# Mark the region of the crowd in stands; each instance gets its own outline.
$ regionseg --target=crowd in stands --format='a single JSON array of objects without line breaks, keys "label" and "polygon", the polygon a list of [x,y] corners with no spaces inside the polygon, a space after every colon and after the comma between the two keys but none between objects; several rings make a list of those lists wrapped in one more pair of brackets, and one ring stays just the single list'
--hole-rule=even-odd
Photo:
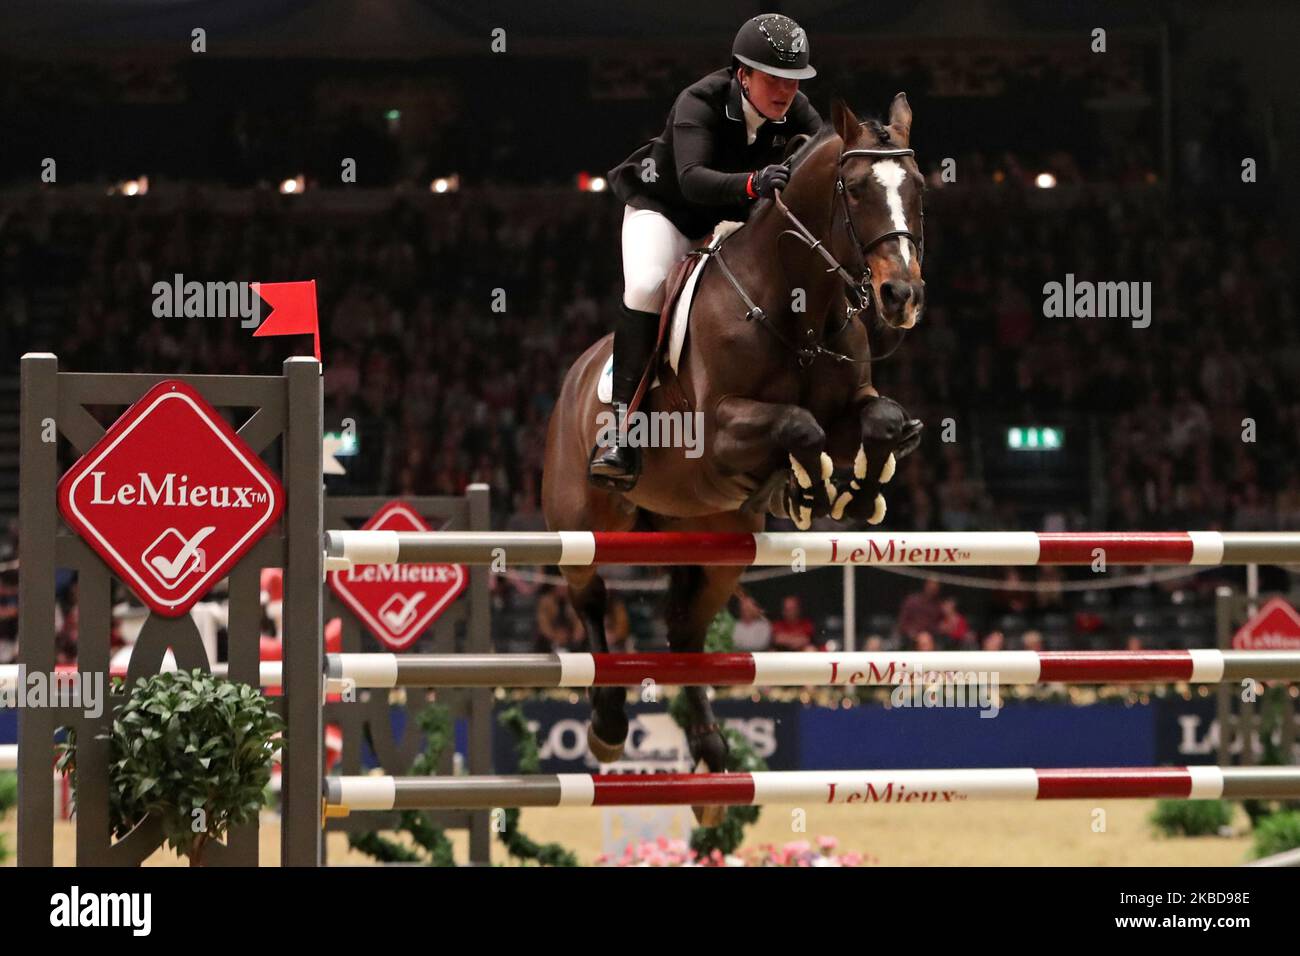
[{"label": "crowd in stands", "polygon": [[[901,349],[874,369],[878,386],[930,426],[923,450],[905,461],[891,490],[890,513],[903,526],[919,529],[992,528],[1032,520],[982,481],[976,447],[980,421],[1067,422],[1067,442],[1099,441],[1107,525],[1128,528],[1217,527],[1247,529],[1294,525],[1300,516],[1300,343],[1288,246],[1267,212],[1248,213],[1227,202],[1176,207],[1158,190],[1085,194],[1040,210],[1018,188],[969,200],[934,188],[927,215],[927,313]],[[492,484],[498,520],[520,528],[535,523],[544,426],[568,363],[608,328],[620,290],[616,207],[610,197],[573,193],[531,214],[528,203],[463,193],[420,207],[399,204],[357,223],[279,207],[249,221],[200,207],[164,217],[11,209],[3,246],[5,355],[36,344],[57,349],[67,368],[235,373],[273,370],[278,345],[252,340],[237,320],[154,319],[152,285],[160,276],[319,276],[330,424],[353,419],[360,445],[343,490],[384,488],[397,493],[455,493],[474,480]],[[1153,305],[1151,326],[1137,329],[1124,319],[1050,319],[1041,315],[1042,286],[1067,274],[1106,281],[1150,281]],[[1063,503],[1069,523],[1085,522],[1089,502]],[[955,423],[955,438],[943,440],[943,422]]]}]

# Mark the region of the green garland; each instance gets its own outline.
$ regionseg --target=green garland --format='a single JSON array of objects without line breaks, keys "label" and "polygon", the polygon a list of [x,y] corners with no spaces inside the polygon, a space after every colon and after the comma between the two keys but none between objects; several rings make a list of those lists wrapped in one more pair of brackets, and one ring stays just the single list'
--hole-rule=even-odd
[{"label": "green garland", "polygon": [[[557,843],[538,844],[519,829],[521,810],[517,808],[505,808],[504,813],[505,827],[498,835],[509,856],[524,862],[532,861],[544,866],[575,867],[579,865],[576,855]],[[498,714],[498,724],[514,737],[519,773],[536,774],[540,767],[540,758],[535,736],[530,732],[521,704],[515,703]]]},{"label": "green garland", "polygon": [[[432,825],[427,814],[421,811],[401,811],[395,830],[408,834],[416,849],[387,838],[376,832],[349,834],[349,846],[383,863],[424,863],[430,866],[456,866],[451,845],[443,830]],[[545,866],[575,867],[579,864],[576,855],[557,844],[538,844],[519,830],[520,809],[516,808],[504,809],[505,829],[497,835],[512,858]],[[447,708],[431,703],[414,717],[426,740],[424,750],[412,763],[409,776],[425,776],[435,774],[444,752],[453,739],[452,723]],[[539,762],[537,747],[520,708],[516,705],[499,715],[499,721],[515,738],[521,772],[536,772]]]},{"label": "green garland", "polygon": [[[1289,695],[1289,688],[1284,684],[1277,684],[1263,691],[1258,701],[1260,716],[1258,738],[1262,747],[1260,766],[1276,766],[1289,764],[1274,738],[1287,718],[1287,713],[1293,707]],[[1252,829],[1258,829],[1262,823],[1275,813],[1300,810],[1300,800],[1281,801],[1256,799],[1242,801],[1243,808],[1251,820]]]},{"label": "green garland", "polygon": [[[349,834],[349,846],[383,863],[421,863],[434,867],[451,867],[456,865],[452,845],[442,829],[434,826],[424,811],[405,810],[399,813],[396,831],[406,833],[419,850],[413,849],[373,831]],[[409,776],[426,776],[435,774],[444,752],[453,739],[452,724],[448,710],[440,704],[431,704],[415,714],[414,720],[425,736],[425,747],[412,763]]]},{"label": "green garland", "polygon": [[[726,808],[722,822],[716,828],[697,827],[692,830],[689,844],[699,857],[709,857],[716,851],[724,855],[732,854],[741,844],[747,827],[757,822],[761,814],[761,806],[732,806]],[[724,770],[731,772],[755,772],[769,769],[766,763],[756,755],[743,735],[729,728],[723,728],[722,732],[729,748]],[[736,619],[725,607],[713,619],[706,635],[704,651],[708,653],[728,653],[734,651],[733,635]],[[675,722],[686,731],[690,724],[690,714],[685,694],[678,692],[673,699],[668,710]]]}]

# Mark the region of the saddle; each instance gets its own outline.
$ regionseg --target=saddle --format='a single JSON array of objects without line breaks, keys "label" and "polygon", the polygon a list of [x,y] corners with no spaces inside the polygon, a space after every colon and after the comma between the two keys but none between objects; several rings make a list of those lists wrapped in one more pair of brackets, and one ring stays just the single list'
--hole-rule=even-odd
[{"label": "saddle", "polygon": [[740,223],[720,223],[705,245],[693,249],[676,262],[665,279],[665,298],[659,314],[657,339],[648,365],[642,376],[629,408],[629,412],[637,410],[646,394],[657,380],[667,408],[672,411],[688,412],[692,410],[692,403],[674,368],[668,345],[675,315],[694,269],[720,248],[723,241],[739,227]]}]

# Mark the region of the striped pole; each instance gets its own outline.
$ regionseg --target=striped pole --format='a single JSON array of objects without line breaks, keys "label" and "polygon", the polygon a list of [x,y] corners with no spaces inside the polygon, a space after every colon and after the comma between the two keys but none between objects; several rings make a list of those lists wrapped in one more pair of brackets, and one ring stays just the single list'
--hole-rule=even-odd
[{"label": "striped pole", "polygon": [[[348,689],[467,687],[537,688],[575,688],[640,685],[648,681],[667,686],[887,686],[919,680],[949,683],[995,682],[1010,685],[1177,682],[1212,684],[1250,680],[1300,681],[1300,652],[1198,650],[1117,652],[907,652],[735,653],[411,655],[356,653],[326,655],[326,694],[339,694]],[[263,661],[260,666],[260,681],[263,688],[281,687],[281,661]],[[20,691],[18,665],[0,665],[0,693]],[[76,668],[62,667],[55,672],[60,680],[71,680]],[[212,665],[213,676],[225,678],[228,665]],[[125,669],[115,668],[110,676],[125,677]]]},{"label": "striped pole", "polygon": [[1116,799],[1149,798],[1206,799],[1286,799],[1300,797],[1300,767],[1195,767],[816,771],[709,774],[567,774],[524,776],[446,777],[339,776],[325,778],[327,804],[352,810],[477,809],[508,807],[954,803],[976,800]]},{"label": "striped pole", "polygon": [[1300,532],[1220,532],[1214,531],[1062,533],[1014,532],[916,533],[848,532],[673,533],[669,532],[402,532],[366,530],[326,531],[326,562],[332,570],[370,564],[436,563],[585,566],[601,564],[654,565],[802,566],[858,565],[899,566],[958,566],[1090,565],[1102,555],[1107,565],[1245,565],[1255,563],[1300,563]]},{"label": "striped pole", "polygon": [[15,770],[17,767],[18,749],[16,744],[0,745],[0,771],[9,770]]},{"label": "striped pole", "polygon": [[577,688],[599,686],[636,686],[648,681],[669,686],[886,686],[920,679],[947,683],[996,682],[1003,684],[1177,682],[1209,684],[1246,680],[1300,680],[1300,653],[1205,650],[1126,652],[976,652],[734,653],[419,655],[376,653],[327,655],[327,675],[333,684],[370,688],[424,687]]}]

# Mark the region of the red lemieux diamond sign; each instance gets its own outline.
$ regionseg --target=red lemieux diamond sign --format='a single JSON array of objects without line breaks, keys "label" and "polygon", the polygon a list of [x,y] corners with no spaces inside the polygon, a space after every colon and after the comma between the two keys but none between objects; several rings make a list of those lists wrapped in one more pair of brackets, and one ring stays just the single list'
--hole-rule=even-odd
[{"label": "red lemieux diamond sign", "polygon": [[1235,649],[1267,651],[1300,650],[1300,614],[1284,598],[1276,597],[1271,599],[1237,631],[1233,638],[1232,645]]},{"label": "red lemieux diamond sign", "polygon": [[[329,572],[328,578],[331,589],[358,617],[370,632],[388,649],[398,651],[409,648],[424,631],[465,589],[469,578],[464,567],[457,564],[392,564],[355,566],[342,571]],[[385,505],[363,526],[363,530],[410,531],[430,531],[422,517],[399,500]]]},{"label": "red lemieux diamond sign", "polygon": [[144,394],[58,482],[58,506],[64,519],[152,611],[169,618],[187,613],[275,523],[283,508],[284,494],[277,478],[194,388],[177,381],[164,381]]}]

